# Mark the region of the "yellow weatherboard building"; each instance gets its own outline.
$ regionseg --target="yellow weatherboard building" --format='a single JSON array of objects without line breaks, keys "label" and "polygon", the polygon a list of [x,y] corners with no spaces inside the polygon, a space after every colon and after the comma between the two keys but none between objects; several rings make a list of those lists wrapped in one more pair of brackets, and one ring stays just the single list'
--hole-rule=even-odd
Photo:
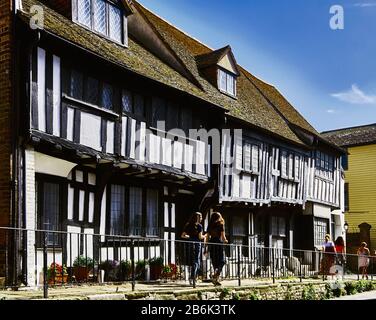
[{"label": "yellow weatherboard building", "polygon": [[342,166],[345,172],[345,218],[349,226],[349,232],[359,231],[358,226],[365,222],[371,226],[370,232],[369,247],[372,251],[376,250],[376,124],[347,128],[331,131],[324,132],[321,134],[332,142],[343,148],[347,149],[348,155],[342,157]]}]

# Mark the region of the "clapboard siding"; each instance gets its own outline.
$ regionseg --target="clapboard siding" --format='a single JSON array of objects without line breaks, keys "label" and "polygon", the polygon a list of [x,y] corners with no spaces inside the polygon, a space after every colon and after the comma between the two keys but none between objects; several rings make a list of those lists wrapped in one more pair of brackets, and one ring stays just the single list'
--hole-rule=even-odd
[{"label": "clapboard siding", "polygon": [[304,205],[307,200],[339,207],[340,203],[341,191],[340,187],[341,177],[338,157],[335,161],[333,176],[332,180],[321,178],[315,170],[315,158],[309,153],[268,143],[247,137],[242,138],[225,133],[222,137],[222,154],[220,182],[219,186],[221,201],[242,201],[252,203],[260,203],[283,202]]}]

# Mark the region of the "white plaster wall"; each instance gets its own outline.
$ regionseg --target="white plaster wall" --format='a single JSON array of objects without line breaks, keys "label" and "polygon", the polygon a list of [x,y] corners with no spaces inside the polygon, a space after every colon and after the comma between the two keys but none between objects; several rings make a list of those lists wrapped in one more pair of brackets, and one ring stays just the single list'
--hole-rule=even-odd
[{"label": "white plaster wall", "polygon": [[[26,205],[26,229],[30,229],[32,230],[36,229],[36,201],[35,197],[36,193],[35,186],[35,154],[34,149],[30,148],[25,150],[25,187],[26,193],[25,197]],[[27,231],[27,270],[28,284],[32,286],[37,284],[35,265],[35,252],[34,248],[35,242],[35,231]]]}]

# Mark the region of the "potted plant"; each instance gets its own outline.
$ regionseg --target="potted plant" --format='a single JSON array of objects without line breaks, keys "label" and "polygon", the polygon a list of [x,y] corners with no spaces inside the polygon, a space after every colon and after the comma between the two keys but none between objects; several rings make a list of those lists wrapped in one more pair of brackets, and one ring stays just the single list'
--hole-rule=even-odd
[{"label": "potted plant", "polygon": [[120,280],[123,281],[124,281],[130,278],[131,276],[131,272],[132,268],[131,265],[131,261],[126,260],[122,260],[120,263]]},{"label": "potted plant", "polygon": [[77,256],[73,263],[73,273],[77,281],[84,281],[88,279],[90,271],[93,269],[94,265],[94,261],[92,258],[83,256]]},{"label": "potted plant", "polygon": [[162,278],[169,279],[167,278],[172,279],[176,278],[177,270],[177,266],[174,264],[170,264],[163,266],[162,274]]},{"label": "potted plant", "polygon": [[61,265],[56,263],[51,263],[47,270],[47,274],[48,284],[56,284],[67,283],[68,277],[67,269],[65,265]]},{"label": "potted plant", "polygon": [[117,281],[119,280],[120,262],[116,260],[106,260],[106,261],[100,264],[99,268],[105,271],[104,277],[104,281]]},{"label": "potted plant", "polygon": [[146,261],[144,260],[138,260],[135,267],[135,278],[138,280],[145,280],[146,266]]},{"label": "potted plant", "polygon": [[162,273],[164,262],[162,257],[156,257],[149,260],[150,272],[150,278],[151,280],[155,280],[159,279]]}]

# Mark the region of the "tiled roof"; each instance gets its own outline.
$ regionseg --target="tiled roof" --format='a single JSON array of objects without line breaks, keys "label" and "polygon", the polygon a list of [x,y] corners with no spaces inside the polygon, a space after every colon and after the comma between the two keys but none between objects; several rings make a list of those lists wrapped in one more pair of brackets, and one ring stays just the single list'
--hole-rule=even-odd
[{"label": "tiled roof", "polygon": [[359,145],[372,144],[376,144],[376,123],[372,124],[361,126],[346,128],[330,131],[323,132],[322,134],[326,139],[335,144],[342,147]]},{"label": "tiled roof", "polygon": [[240,74],[237,83],[237,100],[224,95],[206,79],[200,74],[196,58],[205,54],[216,58],[216,54],[223,54],[222,50],[215,51],[171,25],[148,10],[135,1],[133,3],[152,27],[166,44],[171,48],[188,70],[195,78],[199,84],[198,86],[187,78],[163,62],[132,38],[128,39],[128,49],[89,31],[35,0],[23,0],[23,12],[20,16],[27,22],[29,21],[29,8],[34,4],[42,5],[44,9],[44,31],[65,39],[70,42],[129,70],[164,84],[168,86],[188,93],[210,103],[228,109],[230,115],[245,121],[252,125],[295,143],[302,145],[304,144],[294,132],[289,124],[291,123],[304,129],[317,136],[317,131],[304,119],[276,89],[253,76],[247,71],[239,66]]}]

